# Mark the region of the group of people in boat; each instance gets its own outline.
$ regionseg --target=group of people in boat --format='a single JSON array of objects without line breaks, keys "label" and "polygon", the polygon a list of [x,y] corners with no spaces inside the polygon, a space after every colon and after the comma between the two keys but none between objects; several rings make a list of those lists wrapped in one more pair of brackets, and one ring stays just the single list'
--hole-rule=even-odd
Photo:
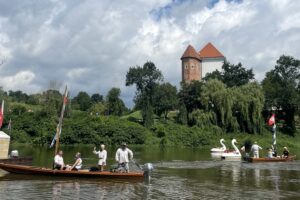
[{"label": "group of people in boat", "polygon": [[[118,164],[118,168],[121,168],[125,170],[124,172],[129,172],[129,161],[133,159],[133,152],[130,150],[125,142],[123,142],[120,147],[121,148],[118,148],[115,155],[115,159]],[[57,154],[55,155],[54,160],[54,169],[61,170],[78,170],[82,169],[82,164],[81,153],[77,152],[75,156],[75,161],[73,165],[65,165],[63,157],[63,151],[59,150]],[[98,167],[97,165],[99,171],[104,171],[104,169],[107,164],[106,162],[107,158],[107,152],[105,149],[105,145],[101,143],[99,151],[96,150],[96,147],[94,147],[93,152],[93,154],[97,155],[99,159],[98,163]]]},{"label": "group of people in boat", "polygon": [[[275,158],[279,157],[284,158],[288,158],[289,156],[289,152],[287,147],[285,147],[283,148],[283,152],[281,156],[279,156],[278,157],[277,152],[273,145],[272,144],[271,148],[268,148],[267,157],[268,158]],[[255,158],[259,158],[259,151],[262,150],[262,147],[258,145],[256,141],[255,141],[253,145],[252,144],[250,152],[252,152],[252,157]],[[245,146],[244,146],[240,149],[245,152],[246,152],[245,150]],[[249,155],[250,154],[246,153],[246,157],[249,157]]]}]

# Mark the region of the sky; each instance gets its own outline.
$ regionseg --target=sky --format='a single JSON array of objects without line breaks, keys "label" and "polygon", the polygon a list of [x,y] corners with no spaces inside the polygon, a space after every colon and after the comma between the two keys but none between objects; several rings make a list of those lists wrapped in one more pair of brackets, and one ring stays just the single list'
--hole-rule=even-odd
[{"label": "sky", "polygon": [[27,0],[0,0],[0,60],[5,61],[0,67],[0,85],[5,90],[21,90],[30,94],[40,92],[49,88],[50,82],[58,84],[62,93],[65,83],[70,87],[71,96],[76,96],[79,91],[85,91],[90,94],[97,93],[104,95],[113,87],[119,87],[122,92],[122,98],[128,107],[132,107],[135,90],[135,86],[125,87],[125,76],[130,66],[141,66],[147,61],[152,61],[163,72],[165,82],[170,82],[178,87],[181,80],[181,62],[180,58],[186,48],[190,43],[198,52],[207,42],[212,42],[226,57],[228,61],[235,64],[240,62],[248,69],[252,68],[258,81],[262,80],[266,72],[272,69],[280,55],[285,54],[300,59],[300,0],[294,0],[146,0],[45,0],[41,1]]}]

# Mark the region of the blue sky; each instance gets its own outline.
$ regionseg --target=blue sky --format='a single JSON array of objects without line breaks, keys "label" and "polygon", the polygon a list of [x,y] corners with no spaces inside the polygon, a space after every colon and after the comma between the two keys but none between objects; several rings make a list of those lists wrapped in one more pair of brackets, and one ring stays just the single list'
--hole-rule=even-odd
[{"label": "blue sky", "polygon": [[245,0],[241,1],[209,0],[116,0],[112,1],[106,0],[101,1],[95,0],[84,1],[80,0],[70,0],[62,1],[56,0],[30,1],[16,0],[12,1],[0,0],[0,59],[6,59],[5,63],[0,66],[0,85],[6,90],[21,90],[31,93],[40,92],[48,88],[51,81],[55,81],[62,86],[68,83],[73,97],[80,90],[86,91],[91,94],[98,93],[105,95],[112,86],[121,88],[123,99],[128,106],[132,106],[135,88],[125,86],[125,76],[130,66],[142,65],[148,60],[152,60],[163,73],[166,81],[178,86],[181,79],[181,65],[180,58],[187,45],[191,44],[199,51],[206,43],[211,42],[233,63],[241,62],[246,68],[253,68],[257,80],[261,80],[267,71],[271,69],[280,55],[285,54],[300,58],[300,13],[300,5],[297,1],[289,0]]}]

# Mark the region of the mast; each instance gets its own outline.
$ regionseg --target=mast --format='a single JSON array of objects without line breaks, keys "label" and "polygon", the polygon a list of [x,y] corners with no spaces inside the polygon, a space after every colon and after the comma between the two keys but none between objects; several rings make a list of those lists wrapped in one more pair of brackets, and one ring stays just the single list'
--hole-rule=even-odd
[{"label": "mast", "polygon": [[60,116],[58,126],[57,124],[56,135],[56,139],[55,154],[59,153],[58,152],[59,146],[59,142],[62,126],[63,118],[66,105],[67,101],[67,96],[68,92],[67,89],[67,85],[66,85],[64,93],[63,102],[63,103]]}]

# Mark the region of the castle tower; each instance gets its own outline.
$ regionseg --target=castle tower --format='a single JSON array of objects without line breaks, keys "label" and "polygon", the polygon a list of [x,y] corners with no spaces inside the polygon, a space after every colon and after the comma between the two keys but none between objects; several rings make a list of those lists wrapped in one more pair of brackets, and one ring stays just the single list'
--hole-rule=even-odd
[{"label": "castle tower", "polygon": [[200,56],[196,51],[190,44],[185,51],[181,58],[182,64],[182,81],[188,83],[189,83],[193,80],[195,80],[200,81],[202,77],[202,71],[201,60]]},{"label": "castle tower", "polygon": [[222,69],[223,64],[225,60],[225,58],[223,54],[211,43],[209,41],[199,52],[200,58],[202,62],[201,61],[202,71],[202,78],[206,76],[207,73],[210,73],[216,70],[221,71]]}]

